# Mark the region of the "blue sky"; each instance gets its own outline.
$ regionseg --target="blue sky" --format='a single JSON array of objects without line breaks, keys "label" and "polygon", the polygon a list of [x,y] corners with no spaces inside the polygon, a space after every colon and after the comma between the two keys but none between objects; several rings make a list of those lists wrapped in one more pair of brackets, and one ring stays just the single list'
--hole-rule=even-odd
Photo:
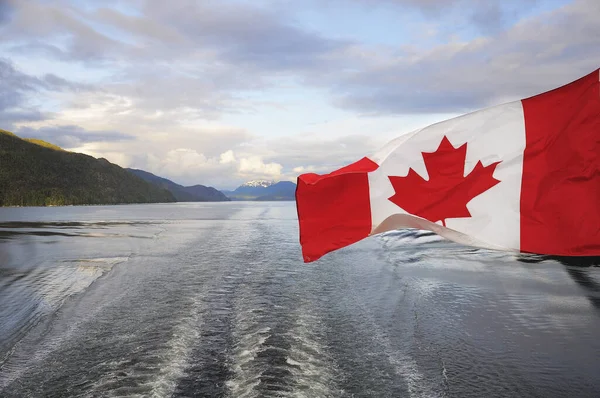
[{"label": "blue sky", "polygon": [[186,185],[199,183],[227,189],[254,178],[294,180],[299,172],[327,172],[365,156],[400,134],[473,110],[533,95],[569,82],[600,66],[600,2],[593,0],[502,0],[314,0],[132,1],[0,0],[0,128],[9,129],[22,136],[42,138],[71,150],[105,158],[124,167],[141,168]]}]

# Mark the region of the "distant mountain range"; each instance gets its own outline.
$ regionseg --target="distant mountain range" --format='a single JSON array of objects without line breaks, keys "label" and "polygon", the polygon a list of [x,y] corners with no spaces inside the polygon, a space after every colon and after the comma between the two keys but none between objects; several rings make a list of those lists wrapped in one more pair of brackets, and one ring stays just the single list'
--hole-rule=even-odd
[{"label": "distant mountain range", "polygon": [[167,179],[139,169],[124,169],[103,158],[98,159],[84,154],[69,152],[53,144],[37,139],[23,139],[10,132],[0,129],[0,206],[35,206],[171,202],[208,202],[237,200],[266,201],[295,200],[296,183],[285,181],[279,182],[260,180],[249,181],[232,191],[222,191],[202,185],[184,186]]},{"label": "distant mountain range", "polygon": [[141,203],[174,202],[176,198],[168,191],[149,183],[105,159],[97,159],[87,155],[65,151],[56,146],[41,140],[22,139],[8,131],[0,130],[0,206],[39,206],[62,205]]},{"label": "distant mountain range", "polygon": [[253,180],[245,183],[232,191],[225,190],[221,191],[214,188],[201,185],[187,186],[183,186],[165,178],[157,176],[149,172],[143,170],[128,168],[126,170],[145,180],[171,192],[175,198],[177,202],[185,202],[228,201],[232,200],[237,201],[286,201],[295,200],[295,195],[296,183],[285,181],[280,182],[261,180]]},{"label": "distant mountain range", "polygon": [[223,191],[224,194],[233,200],[270,201],[288,201],[295,200],[295,196],[296,184],[292,182],[286,181],[277,182],[261,180],[253,180],[240,186],[233,191]]},{"label": "distant mountain range", "polygon": [[148,172],[141,170],[128,168],[127,170],[131,173],[145,180],[171,192],[175,198],[177,202],[205,202],[209,201],[213,202],[218,201],[229,201],[230,199],[220,191],[214,188],[201,185],[197,185],[185,187],[165,178],[160,177]]}]

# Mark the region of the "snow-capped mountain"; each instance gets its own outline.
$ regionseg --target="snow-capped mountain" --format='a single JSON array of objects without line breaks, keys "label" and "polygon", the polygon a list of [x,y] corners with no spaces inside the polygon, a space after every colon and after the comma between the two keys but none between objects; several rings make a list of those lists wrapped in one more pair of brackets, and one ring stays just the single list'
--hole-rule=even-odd
[{"label": "snow-capped mountain", "polygon": [[275,181],[259,180],[253,180],[245,183],[240,186],[243,187],[261,187],[265,188],[275,184],[276,183]]},{"label": "snow-capped mountain", "polygon": [[233,200],[294,200],[296,184],[289,181],[280,181],[280,182],[261,180],[254,180],[243,184],[233,191],[223,191],[223,193]]}]

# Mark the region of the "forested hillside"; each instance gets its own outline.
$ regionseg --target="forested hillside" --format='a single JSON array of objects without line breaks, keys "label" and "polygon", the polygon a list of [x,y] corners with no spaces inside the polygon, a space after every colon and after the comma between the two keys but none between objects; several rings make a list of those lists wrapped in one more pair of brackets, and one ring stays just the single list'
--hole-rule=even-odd
[{"label": "forested hillside", "polygon": [[87,155],[65,151],[56,146],[40,140],[26,140],[4,130],[0,130],[0,206],[38,206],[61,205],[139,203],[174,202],[175,198],[170,192],[145,181],[122,168],[103,159],[97,159]]}]

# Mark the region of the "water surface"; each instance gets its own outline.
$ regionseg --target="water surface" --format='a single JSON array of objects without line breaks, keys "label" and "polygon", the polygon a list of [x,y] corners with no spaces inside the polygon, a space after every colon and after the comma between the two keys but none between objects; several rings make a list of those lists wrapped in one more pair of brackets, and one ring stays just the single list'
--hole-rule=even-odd
[{"label": "water surface", "polygon": [[129,396],[184,397],[589,397],[600,396],[600,341],[595,337],[600,327],[600,270],[463,247],[444,241],[428,232],[400,231],[374,237],[305,265],[300,258],[295,203],[251,203],[235,202],[146,205],[0,209],[0,397],[92,397]]}]

